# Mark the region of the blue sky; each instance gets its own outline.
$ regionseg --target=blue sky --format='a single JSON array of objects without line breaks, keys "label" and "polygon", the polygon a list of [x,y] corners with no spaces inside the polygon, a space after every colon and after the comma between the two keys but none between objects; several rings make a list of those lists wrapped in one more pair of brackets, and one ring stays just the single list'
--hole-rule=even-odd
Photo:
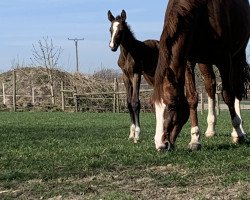
[{"label": "blue sky", "polygon": [[121,10],[125,9],[127,13],[127,21],[131,26],[137,38],[143,40],[153,38],[159,39],[162,30],[164,14],[167,2],[160,0],[144,0],[142,1],[128,0],[38,0],[0,0],[0,28],[1,32],[0,37],[0,71],[4,71],[9,70],[14,62],[27,65],[31,63],[30,58],[32,55],[32,44],[37,45],[37,41],[47,36],[53,40],[54,45],[59,46],[63,49],[60,61],[61,68],[71,72],[75,70],[75,47],[73,41],[68,41],[67,38],[85,38],[85,41],[79,41],[79,59],[80,71],[86,73],[90,73],[101,68],[101,67],[118,69],[117,62],[119,51],[113,53],[109,48],[110,33],[109,32],[110,23],[107,18],[108,9],[112,11],[114,15],[120,14]]},{"label": "blue sky", "polygon": [[25,64],[28,65],[31,63],[30,58],[32,55],[32,44],[37,45],[37,41],[47,36],[53,40],[54,45],[59,46],[63,49],[60,61],[60,68],[67,71],[71,72],[75,71],[75,47],[73,41],[68,41],[67,38],[85,38],[85,40],[79,42],[79,59],[80,71],[86,73],[92,73],[102,67],[107,68],[119,69],[117,65],[117,59],[120,51],[111,52],[108,46],[110,38],[109,30],[110,24],[107,18],[107,11],[111,10],[114,15],[119,14],[123,8],[127,13],[127,21],[134,32],[136,37],[141,40],[150,39],[159,39],[163,25],[163,20],[167,2],[166,0],[85,0],[0,0],[0,56],[0,72],[9,70],[13,63]]}]

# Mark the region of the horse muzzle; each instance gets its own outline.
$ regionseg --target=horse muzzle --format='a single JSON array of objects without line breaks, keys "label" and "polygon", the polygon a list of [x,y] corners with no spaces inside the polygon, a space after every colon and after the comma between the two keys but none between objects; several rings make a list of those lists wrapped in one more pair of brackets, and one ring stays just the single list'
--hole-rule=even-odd
[{"label": "horse muzzle", "polygon": [[117,51],[118,47],[116,44],[114,47],[110,47],[113,52]]}]

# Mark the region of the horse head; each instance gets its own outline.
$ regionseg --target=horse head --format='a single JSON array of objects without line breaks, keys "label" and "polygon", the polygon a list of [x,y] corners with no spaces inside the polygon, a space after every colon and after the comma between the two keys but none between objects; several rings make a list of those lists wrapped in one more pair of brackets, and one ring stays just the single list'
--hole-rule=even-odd
[{"label": "horse head", "polygon": [[112,11],[108,11],[108,18],[111,23],[110,31],[111,35],[111,39],[109,45],[112,51],[116,51],[121,43],[123,39],[124,35],[124,28],[126,25],[126,13],[123,9],[120,16],[114,17],[111,12]]}]

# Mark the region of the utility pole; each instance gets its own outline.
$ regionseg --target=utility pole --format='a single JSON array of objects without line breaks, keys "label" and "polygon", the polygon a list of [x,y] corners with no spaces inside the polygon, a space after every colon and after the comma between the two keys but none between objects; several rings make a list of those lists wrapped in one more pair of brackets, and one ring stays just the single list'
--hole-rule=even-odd
[{"label": "utility pole", "polygon": [[75,42],[76,52],[76,68],[77,74],[79,72],[79,68],[78,57],[78,41],[80,40],[84,40],[84,38],[80,39],[76,38],[72,39],[68,38],[68,40],[71,40]]}]

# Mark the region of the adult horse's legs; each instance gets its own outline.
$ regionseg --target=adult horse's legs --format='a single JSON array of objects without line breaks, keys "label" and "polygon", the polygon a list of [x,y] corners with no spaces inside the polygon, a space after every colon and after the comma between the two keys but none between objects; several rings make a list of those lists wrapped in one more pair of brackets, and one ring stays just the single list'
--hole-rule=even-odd
[{"label": "adult horse's legs", "polygon": [[[245,139],[246,137],[246,133],[243,128],[243,123],[240,110],[240,100],[237,98],[235,98],[235,105],[234,103],[235,107],[236,115],[239,117],[240,121],[240,122],[239,126],[235,128],[234,126],[233,129],[233,130],[231,134],[232,138],[234,143],[237,143],[239,139]],[[239,136],[241,137],[238,137]]]},{"label": "adult horse's legs", "polygon": [[244,50],[246,48],[242,48],[244,49],[240,51],[235,55],[233,56],[232,61],[232,66],[233,72],[231,76],[231,79],[236,79],[233,86],[235,95],[236,96],[234,106],[236,114],[236,116],[234,120],[233,121],[233,130],[231,134],[233,142],[236,143],[237,143],[242,140],[245,140],[246,136],[246,134],[242,126],[242,120],[240,110],[240,101],[242,98],[244,91],[244,81],[242,80],[244,76],[244,67],[247,65],[246,60],[246,54]]},{"label": "adult horse's legs", "polygon": [[186,94],[187,100],[189,104],[190,113],[191,129],[191,140],[189,144],[189,149],[192,150],[198,150],[201,148],[200,139],[200,132],[198,124],[197,110],[198,102],[198,94],[196,91],[195,80],[195,76],[194,71],[195,63],[193,63],[187,62],[187,64],[185,74],[185,82]]},{"label": "adult horse's legs", "polygon": [[202,64],[201,63],[198,65],[200,70],[204,78],[205,89],[208,95],[208,108],[207,125],[207,129],[205,133],[205,134],[207,137],[211,137],[215,135],[216,116],[215,111],[215,102],[216,84],[216,80],[215,75],[213,70],[212,65]]},{"label": "adult horse's legs", "polygon": [[[224,101],[228,106],[231,118],[234,131],[231,133],[232,139],[232,140],[234,143],[238,143],[239,141],[240,140],[245,138],[245,134],[241,132],[240,126],[242,122],[241,118],[239,116],[236,111],[235,106],[235,100],[236,98],[235,93],[234,93],[230,84],[230,78],[228,70],[224,70],[226,69],[224,68],[228,66],[220,66],[219,70],[220,70],[221,77],[222,81],[222,96]],[[233,84],[233,87],[235,87],[235,84]],[[233,90],[236,91],[236,88]]]}]

